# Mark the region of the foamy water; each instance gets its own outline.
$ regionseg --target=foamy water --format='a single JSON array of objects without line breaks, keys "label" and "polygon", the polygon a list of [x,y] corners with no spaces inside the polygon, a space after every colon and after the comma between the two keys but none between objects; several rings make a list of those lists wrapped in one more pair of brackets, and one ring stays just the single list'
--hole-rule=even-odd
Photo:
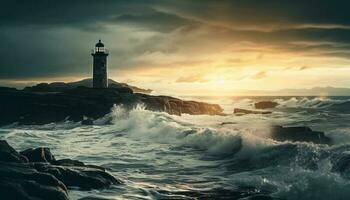
[{"label": "foamy water", "polygon": [[[107,168],[110,173],[122,180],[123,184],[103,190],[86,192],[70,190],[71,199],[78,199],[84,197],[92,197],[108,199],[255,199],[263,198],[288,199],[348,199],[350,195],[350,139],[349,98],[343,97],[332,98],[318,97],[301,98],[259,97],[244,98],[204,99],[208,101],[218,102],[224,107],[226,113],[231,113],[234,107],[251,108],[253,103],[260,100],[273,100],[280,104],[271,115],[219,116],[174,116],[163,113],[144,110],[141,104],[129,112],[118,106],[112,108],[111,113],[103,118],[96,120],[94,126],[82,126],[78,123],[68,122],[38,126],[23,126],[13,125],[0,128],[0,137],[9,141],[12,146],[19,150],[31,147],[45,146],[50,147],[57,158],[71,158],[80,160],[86,163],[101,165]],[[304,143],[276,142],[269,137],[268,129],[270,125],[303,125],[312,127],[314,130],[323,131],[336,143],[332,146]],[[112,118],[112,125],[104,124]],[[223,121],[229,124],[222,125]]]}]

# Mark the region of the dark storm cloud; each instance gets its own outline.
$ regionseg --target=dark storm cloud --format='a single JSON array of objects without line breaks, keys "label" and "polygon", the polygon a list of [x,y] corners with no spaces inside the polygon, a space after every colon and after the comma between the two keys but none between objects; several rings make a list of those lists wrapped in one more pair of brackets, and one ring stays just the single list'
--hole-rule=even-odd
[{"label": "dark storm cloud", "polygon": [[0,78],[11,78],[49,76],[69,74],[88,74],[90,62],[88,51],[98,36],[118,40],[121,36],[104,27],[109,26],[132,28],[136,31],[148,31],[156,33],[151,38],[143,39],[134,38],[129,41],[130,45],[123,49],[114,47],[115,57],[120,66],[129,67],[138,63],[134,59],[146,53],[160,52],[169,54],[181,51],[191,45],[200,45],[202,38],[196,38],[199,42],[181,38],[201,28],[205,27],[210,31],[203,36],[203,43],[220,38],[225,38],[227,43],[241,41],[272,45],[284,50],[309,52],[317,56],[321,55],[349,58],[350,34],[350,15],[348,11],[350,1],[340,0],[312,0],[306,1],[296,0],[290,1],[268,0],[174,0],[47,0],[6,0],[1,2],[0,13],[0,37],[2,41],[0,52],[2,56],[0,63]]},{"label": "dark storm cloud", "polygon": [[172,31],[180,27],[194,24],[196,23],[183,17],[154,10],[150,11],[152,12],[143,13],[127,14],[123,14],[119,16],[114,19],[114,22],[119,23],[131,25],[136,28],[139,29],[148,29],[155,30],[161,32],[167,32]]},{"label": "dark storm cloud", "polygon": [[[40,25],[67,26],[72,25],[76,26],[91,25],[102,23],[117,19],[132,22],[151,24],[153,26],[150,22],[160,23],[168,27],[170,23],[183,23],[182,19],[186,17],[204,22],[210,21],[218,23],[225,23],[244,26],[252,25],[256,26],[269,24],[283,26],[289,24],[327,24],[350,25],[350,16],[348,13],[348,9],[350,2],[345,0],[312,0],[308,1],[296,0],[290,1],[268,0],[263,1],[259,0],[222,0],[220,1],[212,0],[119,0],[27,0],[4,0],[0,9],[0,25],[5,26],[30,25]],[[177,13],[177,16],[172,14]]]},{"label": "dark storm cloud", "polygon": [[232,24],[251,25],[259,25],[274,24],[278,25],[293,24],[305,24],[309,23],[324,24],[335,24],[350,25],[350,16],[348,13],[348,7],[350,6],[350,2],[346,0],[308,0],[310,1],[298,0],[283,1],[277,0],[227,0],[215,1],[211,0],[195,1],[180,0],[171,2],[172,10],[182,14],[207,21],[227,22]]},{"label": "dark storm cloud", "polygon": [[115,1],[113,0],[73,0],[75,1],[67,0],[28,0],[24,1],[20,0],[4,0],[0,9],[0,25],[5,26],[55,26],[53,27],[62,26],[72,26],[79,28],[82,26],[92,26],[98,23],[102,23],[109,20],[120,13],[127,12],[145,12],[149,8],[146,1],[120,0]]}]

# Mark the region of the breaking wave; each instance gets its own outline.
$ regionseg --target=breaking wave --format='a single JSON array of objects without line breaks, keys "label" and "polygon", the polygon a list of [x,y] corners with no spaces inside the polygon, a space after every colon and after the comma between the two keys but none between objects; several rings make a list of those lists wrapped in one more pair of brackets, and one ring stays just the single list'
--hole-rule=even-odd
[{"label": "breaking wave", "polygon": [[279,99],[273,100],[278,103],[279,103],[279,107],[299,108],[327,108],[332,106],[350,102],[350,99],[334,99],[326,97],[298,97],[293,97],[289,99]]},{"label": "breaking wave", "polygon": [[[307,121],[309,113],[298,115],[292,115],[289,110],[284,108],[294,108],[331,109],[335,106],[345,105],[350,101],[346,99],[319,98],[302,98],[274,99],[279,105],[277,114],[265,116],[258,115],[240,116],[231,115],[225,116],[192,116],[188,115],[176,116],[161,112],[146,111],[141,104],[129,111],[121,106],[114,106],[109,114],[104,117],[94,121],[94,125],[82,126],[78,123],[70,122],[55,123],[39,126],[22,126],[14,125],[2,128],[0,134],[1,138],[9,140],[16,148],[21,149],[36,146],[50,146],[54,154],[64,157],[77,158],[88,163],[102,165],[110,170],[112,174],[122,179],[125,184],[96,194],[92,192],[93,196],[106,198],[118,196],[125,199],[227,199],[234,198],[240,199],[268,198],[285,199],[347,199],[350,195],[350,131],[347,125],[335,128],[329,126],[326,135],[332,138],[336,145],[330,146],[299,142],[276,142],[263,132],[269,122],[288,123],[298,123]],[[72,190],[72,197],[85,197],[85,193]],[[257,100],[243,99],[241,105],[251,104]],[[231,122],[227,125],[222,125],[222,122]],[[317,130],[324,131],[321,126]]]},{"label": "breaking wave", "polygon": [[[113,125],[118,131],[123,131],[130,137],[147,139],[154,142],[167,143],[180,146],[193,148],[206,151],[209,155],[232,155],[238,152],[254,151],[264,146],[270,145],[274,143],[272,140],[262,138],[254,135],[251,131],[245,130],[238,130],[222,127],[201,127],[195,124],[183,117],[168,115],[170,114],[159,112],[146,111],[141,105],[130,111],[128,111],[121,106],[116,106],[112,109]],[[186,116],[190,118],[196,118],[196,116]]]}]

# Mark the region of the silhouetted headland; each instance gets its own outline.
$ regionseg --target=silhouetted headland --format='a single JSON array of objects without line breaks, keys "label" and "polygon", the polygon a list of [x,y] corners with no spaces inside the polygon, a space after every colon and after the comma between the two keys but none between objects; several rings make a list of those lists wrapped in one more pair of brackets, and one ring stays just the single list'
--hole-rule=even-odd
[{"label": "silhouetted headland", "polygon": [[187,101],[168,96],[155,96],[146,94],[138,93],[143,91],[150,92],[150,90],[145,90],[124,84],[111,81],[109,88],[94,88],[88,87],[91,83],[91,79],[78,82],[68,83],[42,83],[32,87],[27,87],[22,90],[18,90],[13,88],[0,88],[0,95],[1,113],[7,113],[0,116],[0,125],[15,123],[30,125],[31,124],[43,124],[68,120],[77,122],[81,121],[85,118],[94,119],[100,118],[111,112],[111,108],[115,105],[121,105],[127,109],[131,109],[140,104],[149,110],[166,112],[175,115],[187,114],[196,115],[222,115],[223,110],[219,105],[193,101]]}]

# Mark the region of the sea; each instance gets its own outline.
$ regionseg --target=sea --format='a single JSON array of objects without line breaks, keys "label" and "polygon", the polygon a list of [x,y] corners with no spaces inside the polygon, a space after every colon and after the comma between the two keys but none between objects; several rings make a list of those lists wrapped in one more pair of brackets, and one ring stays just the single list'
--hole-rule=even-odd
[{"label": "sea", "polygon": [[[350,97],[184,97],[190,99],[220,104],[224,108],[225,116],[194,115],[183,114],[179,116],[145,110],[143,105],[135,105],[135,109],[127,110],[120,106],[114,106],[109,114],[102,118],[94,121],[94,125],[82,125],[77,122],[68,121],[43,125],[28,126],[13,124],[0,128],[0,139],[5,139],[18,150],[34,147],[49,147],[57,159],[66,158],[76,159],[86,163],[102,166],[123,183],[102,190],[82,191],[72,187],[69,191],[70,199],[98,199],[102,200],[119,199],[137,200],[150,199],[180,199],[184,200],[195,199],[260,199],[284,199],[299,200],[306,199],[315,200],[350,199]],[[268,135],[271,125],[292,126],[307,126],[316,131],[321,131],[332,140],[333,145],[317,144],[303,142],[275,141]],[[272,114],[233,115],[233,108],[254,109],[254,103],[267,100],[279,103]]]}]

